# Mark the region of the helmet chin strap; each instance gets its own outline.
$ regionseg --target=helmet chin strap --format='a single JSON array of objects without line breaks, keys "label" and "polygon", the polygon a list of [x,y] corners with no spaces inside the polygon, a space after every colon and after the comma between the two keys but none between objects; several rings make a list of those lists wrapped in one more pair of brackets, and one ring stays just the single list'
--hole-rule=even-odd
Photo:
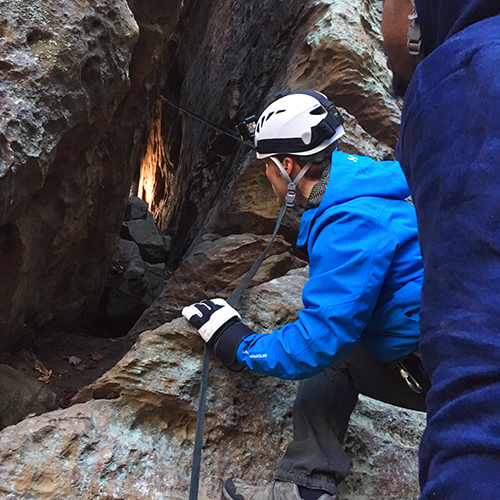
[{"label": "helmet chin strap", "polygon": [[287,208],[292,208],[295,206],[296,198],[296,187],[298,183],[307,172],[311,166],[313,162],[308,162],[301,170],[294,180],[292,181],[289,175],[285,169],[280,161],[275,157],[271,156],[270,159],[274,162],[281,172],[287,183],[287,194],[285,200],[285,204]]}]

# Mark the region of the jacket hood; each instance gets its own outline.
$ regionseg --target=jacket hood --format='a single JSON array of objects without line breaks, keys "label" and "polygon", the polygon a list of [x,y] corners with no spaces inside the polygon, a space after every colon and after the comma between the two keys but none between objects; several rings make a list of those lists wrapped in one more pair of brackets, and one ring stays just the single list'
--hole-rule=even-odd
[{"label": "jacket hood", "polygon": [[416,8],[418,15],[418,20],[421,28],[423,48],[424,55],[428,55],[436,48],[458,32],[475,23],[484,19],[500,14],[500,5],[498,0],[416,0]]},{"label": "jacket hood", "polygon": [[347,154],[339,151],[334,151],[332,155],[331,168],[328,184],[318,207],[307,210],[302,215],[297,245],[302,246],[306,244],[307,238],[314,219],[334,206],[353,201],[363,197],[373,197],[405,200],[411,195],[399,161],[376,161],[368,157]]},{"label": "jacket hood", "polygon": [[406,199],[410,194],[402,169],[398,161],[377,161],[367,157],[347,154],[336,150],[332,155],[330,176],[327,188],[319,208],[325,208],[365,196],[374,196],[383,198]]}]

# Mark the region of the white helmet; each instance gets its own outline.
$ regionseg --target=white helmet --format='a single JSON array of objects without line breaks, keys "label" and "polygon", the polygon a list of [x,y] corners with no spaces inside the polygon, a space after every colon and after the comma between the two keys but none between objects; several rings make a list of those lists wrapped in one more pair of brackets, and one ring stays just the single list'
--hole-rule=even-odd
[{"label": "white helmet", "polygon": [[290,154],[303,157],[310,157],[320,152],[338,140],[345,132],[343,126],[343,119],[338,111],[323,93],[315,91],[301,90],[280,95],[277,100],[265,109],[256,123],[254,133],[254,142],[257,153],[257,158],[262,159],[282,154]]}]

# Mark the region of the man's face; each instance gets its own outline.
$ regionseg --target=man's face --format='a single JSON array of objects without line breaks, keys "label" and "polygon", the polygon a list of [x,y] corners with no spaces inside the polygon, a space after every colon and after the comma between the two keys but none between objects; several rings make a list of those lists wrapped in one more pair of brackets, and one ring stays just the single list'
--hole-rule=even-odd
[{"label": "man's face", "polygon": [[264,160],[266,165],[266,174],[271,184],[280,206],[284,206],[285,202],[288,186],[286,181],[281,172],[271,159],[268,158]]},{"label": "man's face", "polygon": [[383,0],[382,34],[384,39],[384,47],[388,60],[388,67],[393,71],[393,91],[395,95],[402,97],[412,77],[417,64],[416,58],[408,53],[407,44],[407,35],[411,20],[407,17],[413,13],[413,6],[410,0]]}]

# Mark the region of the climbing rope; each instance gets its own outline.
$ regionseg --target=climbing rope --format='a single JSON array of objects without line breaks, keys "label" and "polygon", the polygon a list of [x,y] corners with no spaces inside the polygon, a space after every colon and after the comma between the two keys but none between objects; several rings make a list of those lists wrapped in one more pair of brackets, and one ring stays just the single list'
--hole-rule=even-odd
[{"label": "climbing rope", "polygon": [[237,141],[252,149],[256,149],[252,142],[247,141],[236,135],[229,129],[206,118],[180,105],[175,103],[169,99],[162,95],[159,95],[159,98],[163,101],[169,104],[173,107],[181,111],[216,130]]},{"label": "climbing rope", "polygon": [[[199,483],[204,426],[205,417],[206,397],[208,382],[208,378],[210,351],[205,343],[200,392],[200,398],[197,415],[197,419],[194,448],[193,453],[193,460],[189,496],[189,500],[197,500],[198,496]],[[269,249],[277,234],[286,210],[286,204],[281,209],[274,231],[268,244],[260,256],[228,298],[227,301],[231,306],[235,305],[244,292],[248,287],[265,258]]]}]

